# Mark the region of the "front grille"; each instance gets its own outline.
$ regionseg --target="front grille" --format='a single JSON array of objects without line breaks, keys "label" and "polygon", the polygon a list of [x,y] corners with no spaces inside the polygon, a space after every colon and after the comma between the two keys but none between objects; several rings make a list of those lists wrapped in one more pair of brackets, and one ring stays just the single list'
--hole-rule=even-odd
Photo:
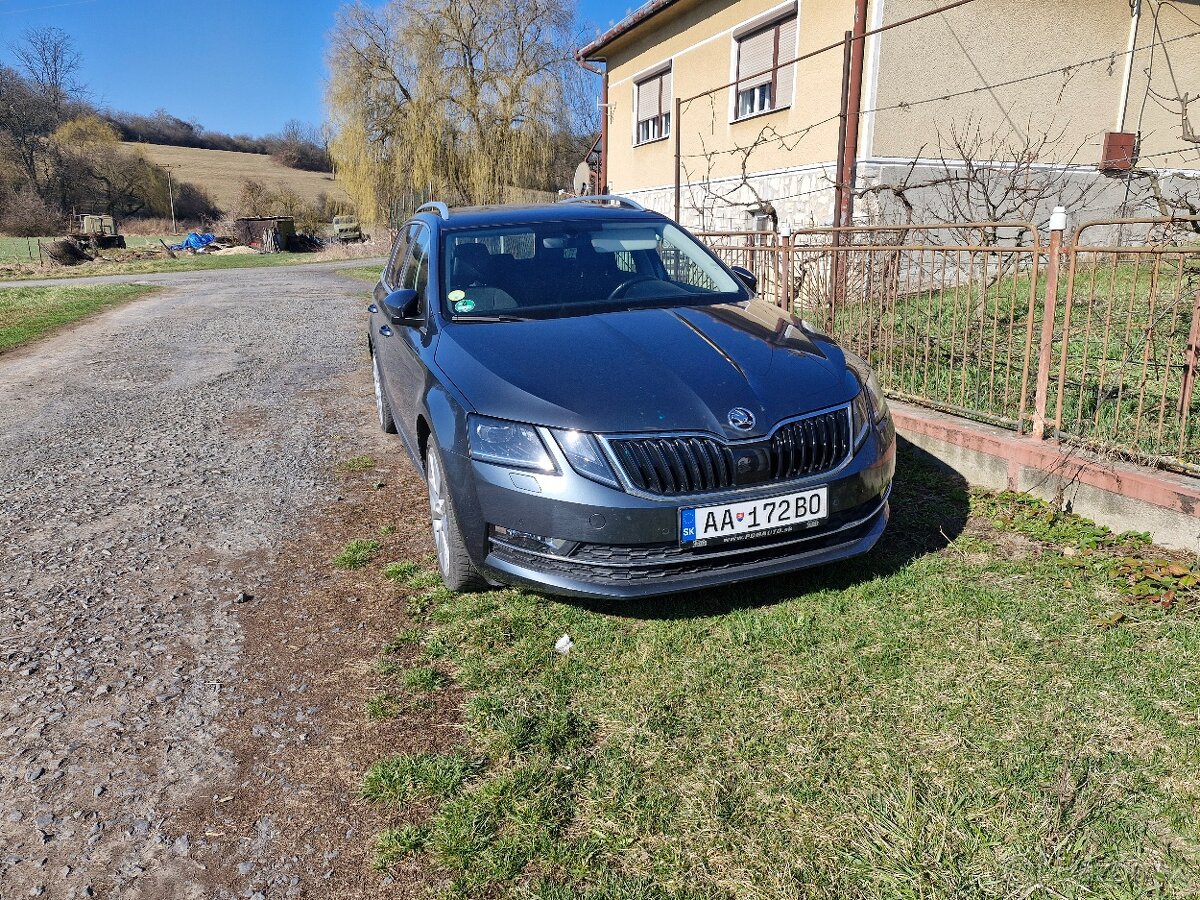
[{"label": "front grille", "polygon": [[689,495],[819,475],[837,468],[845,459],[852,448],[848,410],[844,408],[791,422],[778,429],[768,440],[730,445],[714,438],[695,436],[667,436],[611,439],[609,443],[618,461],[632,485],[641,491],[660,496]]}]

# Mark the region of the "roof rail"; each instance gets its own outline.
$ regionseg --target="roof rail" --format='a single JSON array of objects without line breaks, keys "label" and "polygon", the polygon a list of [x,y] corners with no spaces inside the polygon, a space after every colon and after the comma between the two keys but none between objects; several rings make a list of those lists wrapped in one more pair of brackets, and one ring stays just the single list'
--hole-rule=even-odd
[{"label": "roof rail", "polygon": [[566,203],[590,203],[613,204],[640,211],[646,211],[645,207],[635,201],[623,196],[610,194],[601,194],[597,195],[585,195],[577,197],[568,198],[559,202]]},{"label": "roof rail", "polygon": [[450,212],[448,207],[444,202],[433,201],[422,205],[416,210],[416,214],[426,211],[435,211],[442,219],[450,219]]}]

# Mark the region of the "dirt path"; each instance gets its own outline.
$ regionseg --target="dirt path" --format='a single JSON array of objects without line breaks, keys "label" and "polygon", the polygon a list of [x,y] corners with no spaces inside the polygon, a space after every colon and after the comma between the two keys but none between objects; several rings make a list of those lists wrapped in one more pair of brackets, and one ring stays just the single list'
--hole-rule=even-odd
[{"label": "dirt path", "polygon": [[[433,719],[368,727],[361,708],[371,683],[370,663],[403,619],[403,600],[381,588],[357,590],[353,574],[334,573],[328,562],[339,541],[390,524],[399,526],[384,548],[396,557],[425,550],[422,499],[400,450],[372,427],[373,408],[361,330],[362,285],[308,267],[183,274],[166,278],[170,290],[115,310],[0,360],[0,802],[0,897],[395,896],[399,890],[367,872],[372,814],[355,801],[356,781],[369,761],[423,732]],[[381,460],[378,471],[339,476],[336,462],[363,453]]]}]

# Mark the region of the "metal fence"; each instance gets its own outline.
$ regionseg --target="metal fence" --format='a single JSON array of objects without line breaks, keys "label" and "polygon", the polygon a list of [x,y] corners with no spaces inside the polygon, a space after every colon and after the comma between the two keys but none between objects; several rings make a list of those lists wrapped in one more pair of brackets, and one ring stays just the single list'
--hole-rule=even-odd
[{"label": "metal fence", "polygon": [[1200,237],[1190,220],[1107,220],[1082,225],[1068,242],[1062,227],[1044,235],[1028,222],[987,222],[808,230],[791,235],[720,232],[699,235],[728,263],[745,267],[758,276],[760,295],[812,322],[872,363],[890,395],[1010,428],[1037,440],[1050,435],[1130,458],[1200,475],[1200,360]]},{"label": "metal fence", "polygon": [[18,264],[41,265],[46,259],[42,243],[46,239],[30,238],[0,237],[0,265],[14,265]]}]

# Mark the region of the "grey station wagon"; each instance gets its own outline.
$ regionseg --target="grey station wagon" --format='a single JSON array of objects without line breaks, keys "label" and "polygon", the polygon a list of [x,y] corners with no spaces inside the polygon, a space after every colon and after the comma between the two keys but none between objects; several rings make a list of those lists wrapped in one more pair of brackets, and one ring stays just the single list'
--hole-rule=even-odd
[{"label": "grey station wagon", "polygon": [[888,407],[868,365],[801,320],[756,298],[753,274],[727,266],[674,221],[622,198],[589,198],[545,206],[454,209],[429,203],[402,229],[370,306],[369,339],[379,421],[386,432],[397,432],[427,484],[439,569],[448,588],[464,591],[507,582],[554,594],[600,598],[637,598],[708,587],[845,559],[871,549],[886,528],[896,441]]}]

